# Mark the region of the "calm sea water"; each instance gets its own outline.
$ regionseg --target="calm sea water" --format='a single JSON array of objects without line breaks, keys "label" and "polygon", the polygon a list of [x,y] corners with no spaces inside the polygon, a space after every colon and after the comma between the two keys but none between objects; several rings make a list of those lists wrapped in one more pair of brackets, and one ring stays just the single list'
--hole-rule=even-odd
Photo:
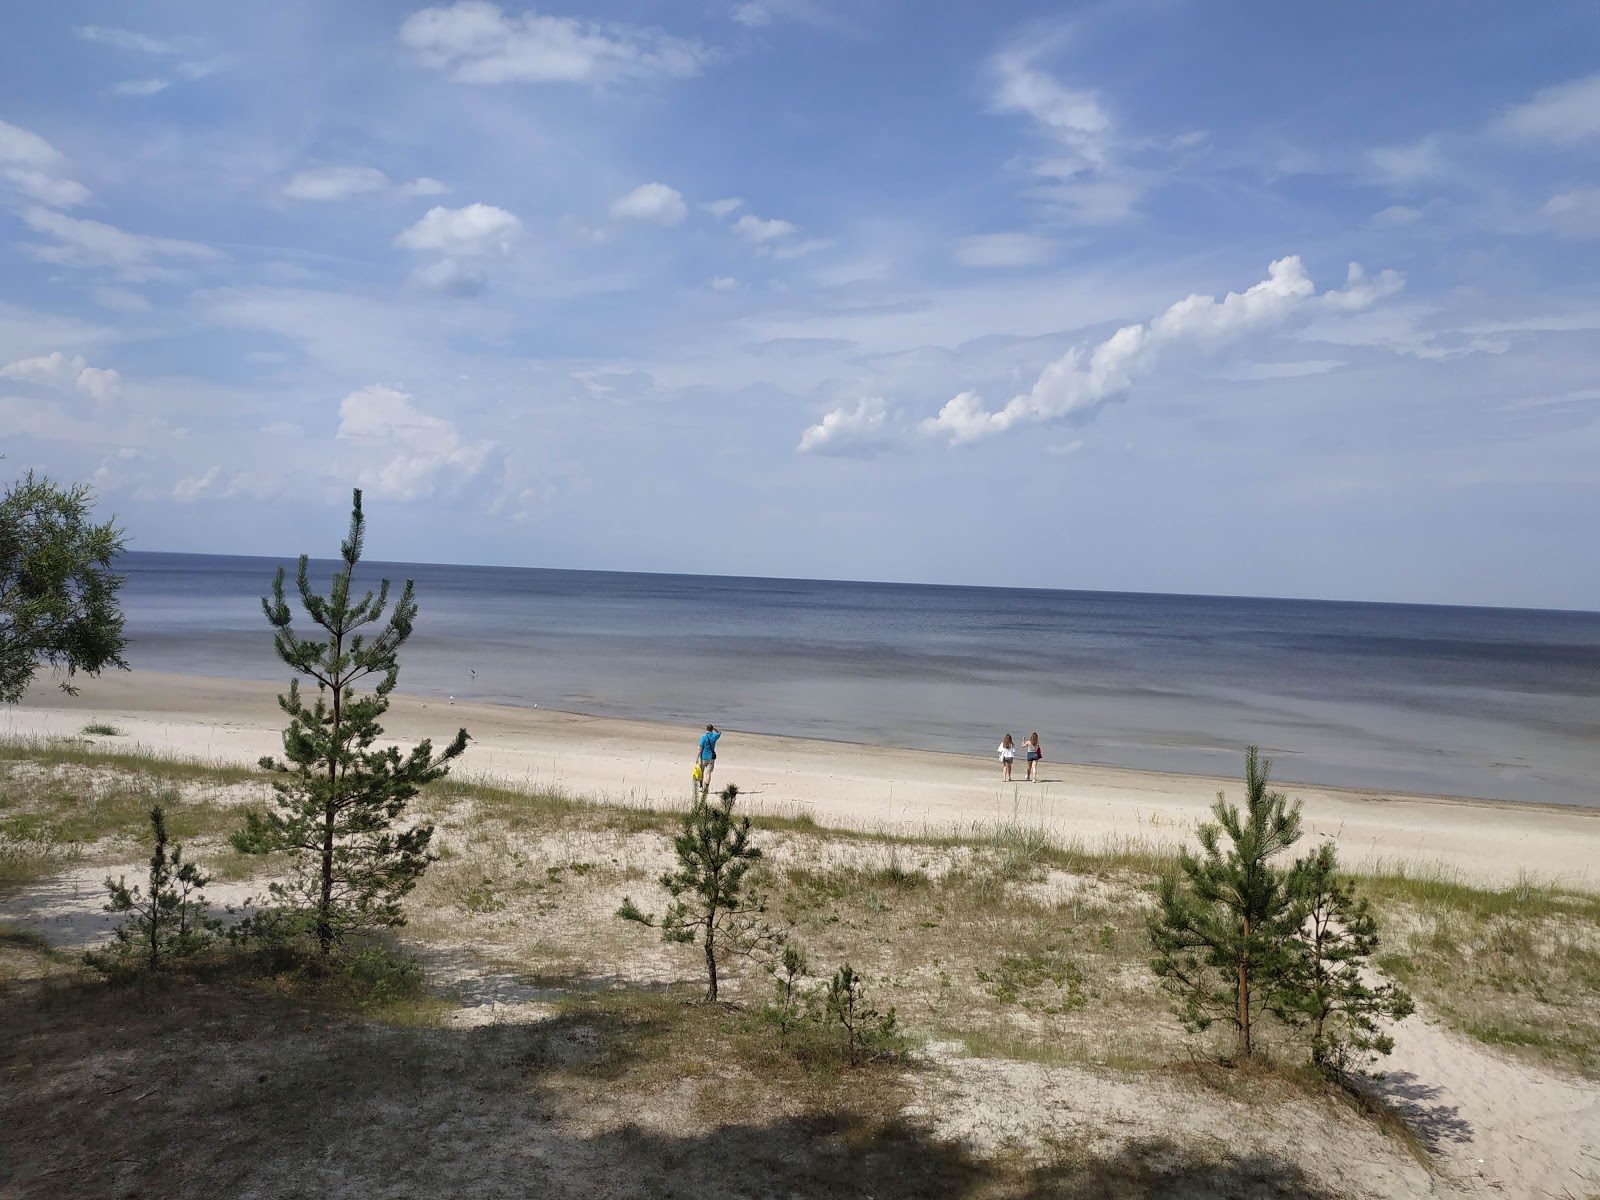
[{"label": "calm sea water", "polygon": [[[1585,805],[1600,805],[1600,613],[1568,612],[373,563],[360,567],[367,580],[415,578],[421,613],[402,661],[401,691],[683,723],[687,743],[698,725],[992,756],[1000,734],[1040,732],[1047,759],[1230,775],[1241,771],[1241,748],[1253,740],[1272,756],[1279,780]],[[135,669],[269,680],[286,679],[260,608],[278,561],[262,558],[130,553],[125,560],[130,663]]]}]

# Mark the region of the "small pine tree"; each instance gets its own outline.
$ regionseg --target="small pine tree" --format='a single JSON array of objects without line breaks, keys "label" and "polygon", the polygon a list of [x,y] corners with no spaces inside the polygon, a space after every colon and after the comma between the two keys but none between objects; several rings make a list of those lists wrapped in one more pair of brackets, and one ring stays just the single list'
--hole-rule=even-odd
[{"label": "small pine tree", "polygon": [[1382,1031],[1379,1021],[1403,1019],[1414,1011],[1412,996],[1393,982],[1370,984],[1371,960],[1379,945],[1379,933],[1366,898],[1356,896],[1353,883],[1340,874],[1334,845],[1325,842],[1316,852],[1297,863],[1293,883],[1304,922],[1300,930],[1298,958],[1280,1008],[1281,1017],[1310,1031],[1312,1064],[1338,1080],[1376,1057],[1390,1054],[1394,1040]]},{"label": "small pine tree", "polygon": [[806,1017],[808,1009],[808,998],[800,985],[809,973],[809,964],[803,948],[796,942],[785,943],[781,963],[770,964],[768,968],[774,979],[773,1000],[767,1011],[781,1033],[787,1033]]},{"label": "small pine tree", "polygon": [[1294,960],[1293,942],[1301,920],[1287,873],[1273,866],[1272,859],[1300,838],[1300,803],[1290,807],[1284,794],[1267,789],[1270,765],[1252,745],[1246,751],[1246,800],[1243,814],[1220,793],[1212,810],[1217,820],[1196,830],[1203,856],[1181,852],[1181,877],[1171,873],[1161,878],[1157,909],[1147,921],[1154,954],[1153,970],[1182,1001],[1186,1025],[1202,1031],[1219,1019],[1236,1027],[1238,1058],[1250,1058],[1254,1049],[1253,1026],[1260,1014],[1276,1006],[1280,987]]},{"label": "small pine tree", "polygon": [[824,1012],[829,1020],[841,1026],[846,1034],[846,1049],[851,1065],[859,1066],[870,1058],[894,1049],[900,1044],[895,1008],[891,1007],[885,1014],[870,1005],[865,992],[865,977],[854,971],[848,961],[834,973],[828,984],[824,997]]},{"label": "small pine tree", "polygon": [[155,843],[150,862],[146,893],[137,884],[129,888],[124,877],[104,880],[109,897],[105,912],[132,914],[115,931],[116,941],[106,949],[87,956],[94,965],[106,968],[138,957],[151,972],[160,968],[164,959],[192,954],[206,946],[222,923],[210,916],[202,892],[209,880],[194,864],[182,862],[182,847],[169,843],[163,807],[157,805],[149,813]]},{"label": "small pine tree", "polygon": [[[394,746],[375,748],[398,674],[398,651],[411,634],[417,609],[410,579],[384,622],[391,581],[355,600],[351,583],[363,546],[365,525],[360,490],[356,489],[348,536],[341,546],[343,569],[335,573],[328,597],[311,590],[308,557],[300,556],[297,580],[300,601],[311,621],[327,634],[325,640],[304,639],[294,631],[281,567],[262,608],[275,631],[275,651],[291,669],[317,683],[317,699],[308,707],[295,678],[278,703],[291,720],[283,736],[284,761],[264,756],[260,765],[275,773],[276,812],[248,812],[245,827],[230,840],[243,853],[285,852],[293,857],[291,879],[270,885],[273,897],[286,907],[306,915],[324,963],[336,941],[356,929],[403,925],[400,902],[431,863],[432,824],[401,825],[407,804],[426,785],[443,777],[469,741],[465,729],[438,755],[426,739],[404,756]],[[357,696],[355,684],[375,678],[372,692]],[[360,631],[382,621],[374,637]]]},{"label": "small pine tree", "polygon": [[[673,841],[679,867],[660,876],[660,882],[672,898],[659,923],[664,941],[691,945],[699,937],[703,946],[707,978],[706,1003],[717,1002],[719,990],[719,965],[729,952],[750,950],[782,940],[759,921],[766,908],[762,896],[746,886],[746,876],[763,853],[750,842],[751,821],[747,815],[736,820],[732,814],[739,788],[731,783],[720,791],[718,802],[699,795],[684,817],[682,831]],[[617,916],[653,927],[657,924],[626,896]]]}]

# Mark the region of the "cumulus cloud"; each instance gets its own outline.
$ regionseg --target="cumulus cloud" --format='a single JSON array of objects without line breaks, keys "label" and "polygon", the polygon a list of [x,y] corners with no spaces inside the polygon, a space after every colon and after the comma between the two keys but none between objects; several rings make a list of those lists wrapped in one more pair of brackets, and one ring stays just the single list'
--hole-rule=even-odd
[{"label": "cumulus cloud", "polygon": [[468,479],[479,471],[494,446],[489,442],[466,442],[450,421],[420,411],[409,394],[383,385],[373,385],[349,393],[341,403],[337,438],[360,450],[364,461],[357,481],[380,496],[406,500],[430,496],[442,475],[448,473]]},{"label": "cumulus cloud", "polygon": [[83,185],[62,175],[64,158],[48,141],[27,129],[0,120],[0,181],[33,202],[55,208],[69,207],[82,203],[90,193]]},{"label": "cumulus cloud", "polygon": [[738,290],[739,282],[736,278],[728,276],[717,276],[710,279],[708,286],[714,291],[723,292],[730,292]]},{"label": "cumulus cloud", "polygon": [[1490,125],[1491,132],[1521,140],[1571,144],[1600,136],[1600,72],[1584,78],[1539,91],[1529,102],[1511,108]]},{"label": "cumulus cloud", "polygon": [[621,23],[541,15],[532,11],[509,17],[498,5],[482,0],[460,0],[455,5],[426,8],[406,18],[400,29],[399,39],[426,66],[445,71],[458,81],[477,84],[554,82],[605,84],[637,79],[690,77],[699,73],[710,54],[698,43],[648,28]]},{"label": "cumulus cloud", "polygon": [[705,203],[702,207],[708,212],[719,219],[728,217],[743,206],[744,202],[741,198],[729,197]]},{"label": "cumulus cloud", "polygon": [[899,431],[892,427],[887,406],[881,398],[863,398],[854,408],[840,407],[824,415],[818,423],[804,430],[797,447],[800,453],[855,457],[867,457],[890,448],[900,440]]},{"label": "cumulus cloud", "polygon": [[17,360],[0,368],[0,377],[46,387],[56,391],[81,394],[101,404],[111,403],[121,395],[121,378],[116,370],[91,367],[82,355],[69,355],[56,351],[46,355]]},{"label": "cumulus cloud", "polygon": [[395,244],[402,248],[420,252],[435,252],[452,258],[502,256],[509,254],[522,232],[521,222],[516,216],[495,206],[475,203],[456,209],[435,206],[415,224],[396,237]]},{"label": "cumulus cloud", "polygon": [[645,221],[667,226],[679,224],[687,215],[687,206],[682,195],[675,189],[658,181],[640,185],[612,203],[610,213],[613,219]]},{"label": "cumulus cloud", "polygon": [[957,240],[953,250],[953,258],[960,265],[975,268],[1015,268],[1037,265],[1053,257],[1057,244],[1051,239],[1027,233],[998,233],[971,236]]},{"label": "cumulus cloud", "polygon": [[385,173],[372,167],[331,165],[298,171],[283,188],[283,196],[292,199],[314,201],[338,201],[360,194],[386,190],[390,183]]},{"label": "cumulus cloud", "polygon": [[744,213],[733,224],[734,231],[750,242],[760,244],[791,235],[798,231],[798,227],[789,221],[778,219],[762,219],[750,213]]},{"label": "cumulus cloud", "polygon": [[1137,375],[1148,368],[1161,350],[1181,344],[1207,348],[1283,322],[1300,310],[1319,308],[1343,312],[1366,307],[1401,288],[1403,280],[1391,270],[1369,278],[1358,264],[1350,265],[1345,289],[1318,294],[1297,255],[1272,262],[1267,278],[1241,293],[1229,293],[1224,297],[1192,295],[1174,304],[1147,324],[1124,326],[1090,350],[1075,349],[1048,365],[1029,391],[1016,396],[1000,409],[991,411],[974,391],[964,391],[947,402],[937,415],[920,423],[922,434],[947,438],[952,445],[966,443],[1004,432],[1021,424],[1046,423],[1093,409],[1129,391]]},{"label": "cumulus cloud", "polygon": [[61,265],[86,269],[112,269],[120,277],[132,281],[172,277],[176,272],[169,264],[175,261],[193,263],[217,260],[224,257],[211,247],[185,240],[134,234],[104,223],[71,217],[42,207],[35,207],[23,212],[23,222],[36,232],[52,238],[51,243],[30,245],[30,252],[40,259]]}]

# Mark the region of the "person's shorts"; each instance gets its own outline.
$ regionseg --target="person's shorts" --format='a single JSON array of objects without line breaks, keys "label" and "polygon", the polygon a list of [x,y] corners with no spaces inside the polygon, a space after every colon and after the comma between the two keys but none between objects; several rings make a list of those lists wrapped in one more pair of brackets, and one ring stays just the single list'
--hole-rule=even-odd
[{"label": "person's shorts", "polygon": [[714,767],[716,759],[714,758],[701,758],[700,764],[704,772],[709,773]]}]

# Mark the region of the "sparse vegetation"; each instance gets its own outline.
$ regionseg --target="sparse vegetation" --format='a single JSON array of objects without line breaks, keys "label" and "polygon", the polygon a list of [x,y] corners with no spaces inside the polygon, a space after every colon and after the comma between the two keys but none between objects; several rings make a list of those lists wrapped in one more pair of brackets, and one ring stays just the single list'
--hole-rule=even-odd
[{"label": "sparse vegetation", "polygon": [[84,725],[80,731],[83,735],[114,737],[122,735],[122,730],[112,724],[101,722],[91,722]]},{"label": "sparse vegetation", "polygon": [[112,945],[86,956],[91,964],[108,971],[117,971],[134,961],[151,972],[160,968],[165,960],[191,955],[206,947],[222,924],[210,915],[202,892],[209,880],[192,862],[183,862],[181,845],[169,843],[164,809],[158,804],[149,811],[153,845],[147,879],[147,890],[128,885],[124,876],[104,881],[109,897],[105,911],[128,914],[128,919],[117,927]]},{"label": "sparse vegetation", "polygon": [[[501,1138],[553,1152],[556,1127],[608,1130],[638,1121],[634,1133],[603,1132],[573,1151],[625,1189],[646,1160],[660,1191],[706,1189],[710,1176],[683,1173],[699,1142],[650,1133],[691,1120],[742,1132],[741,1147],[788,1139],[763,1180],[792,1177],[801,1193],[827,1178],[841,1127],[862,1140],[849,1183],[885,1195],[937,1194],[952,1179],[986,1197],[1088,1194],[1112,1184],[1111,1165],[1168,1190],[1198,1179],[1263,1195],[1317,1195],[1315,1180],[1237,1150],[1231,1157],[1197,1143],[1111,1153],[1068,1134],[1042,1151],[965,1152],[953,1160],[899,1116],[950,1070],[1068,1070],[1092,1064],[1095,1076],[1156,1081],[1207,1105],[1247,1102],[1333,1121],[1330,1093],[1309,1071],[1271,1070],[1233,1088],[1187,1075],[1185,1039],[1146,963],[1153,853],[1139,846],[1061,847],[1020,822],[928,839],[823,829],[785,819],[750,822],[763,851],[744,878],[792,936],[766,972],[734,956],[719,974],[721,1005],[687,1004],[695,973],[678,953],[643,943],[610,917],[623,897],[676,866],[684,814],[590,804],[558,793],[527,794],[452,776],[425,787],[414,801],[440,857],[411,894],[404,942],[352,939],[330,972],[259,942],[184,967],[108,999],[61,961],[5,973],[37,952],[26,941],[0,944],[0,1004],[11,1029],[30,1039],[26,1065],[8,1066],[13,1094],[35,1094],[57,1070],[98,1046],[170,1108],[152,1125],[108,1102],[69,1115],[151,1152],[140,1185],[154,1191],[179,1168],[156,1138],[175,1119],[222,1138],[222,1119],[189,1109],[192,1078],[216,1075],[230,1130],[285,1117],[311,1088],[346,1115],[361,1138],[398,1137],[373,1095],[402,1099],[408,1125],[467,1110],[473,1115],[451,1139],[460,1181],[498,1157]],[[135,817],[164,788],[170,828],[211,847],[249,788],[266,789],[259,771],[217,772],[63,744],[0,751],[4,816],[28,815],[85,833],[80,861],[115,868],[130,861]],[[1438,916],[1451,949],[1508,946],[1542,987],[1576,997],[1562,960],[1543,968],[1534,953],[1554,927],[1575,938],[1600,915],[1600,899],[1534,888],[1493,892],[1393,876],[1359,880],[1397,955]],[[1548,1011],[1541,1026],[1496,1015],[1502,995],[1469,969],[1416,990],[1449,999],[1480,1040],[1509,1053],[1577,1065],[1551,1036],[1566,1009]],[[0,1102],[26,1146],[52,1165],[42,1125]],[[87,1161],[39,1185],[103,1192]],[[166,1057],[145,1039],[189,1029],[195,1055]],[[892,1034],[929,1047],[913,1055],[869,1038],[892,1007]],[[1385,1111],[1336,1110],[1383,1145]],[[484,1028],[457,1028],[465,1004],[493,995]],[[828,994],[850,995],[855,1036],[825,1009]],[[1446,969],[1444,941],[1416,960],[1416,970]],[[847,962],[853,982],[841,991],[830,973]],[[389,1168],[374,1165],[363,1179],[370,1191]],[[182,1186],[229,1187],[203,1173]],[[920,1165],[895,1159],[897,1145],[915,1149]],[[252,1161],[278,1161],[264,1142]]]},{"label": "sparse vegetation", "polygon": [[[770,949],[780,940],[761,919],[767,907],[761,893],[745,881],[751,869],[762,857],[762,851],[750,842],[751,822],[747,815],[736,820],[732,812],[739,792],[735,784],[725,786],[714,803],[701,793],[683,818],[682,830],[674,840],[677,868],[660,876],[660,884],[672,897],[659,923],[664,941],[691,945],[698,937],[703,949],[707,981],[706,1002],[715,1003],[719,998],[719,965],[731,953]],[[624,897],[618,916],[653,928],[656,919],[643,913],[630,898]]]}]

